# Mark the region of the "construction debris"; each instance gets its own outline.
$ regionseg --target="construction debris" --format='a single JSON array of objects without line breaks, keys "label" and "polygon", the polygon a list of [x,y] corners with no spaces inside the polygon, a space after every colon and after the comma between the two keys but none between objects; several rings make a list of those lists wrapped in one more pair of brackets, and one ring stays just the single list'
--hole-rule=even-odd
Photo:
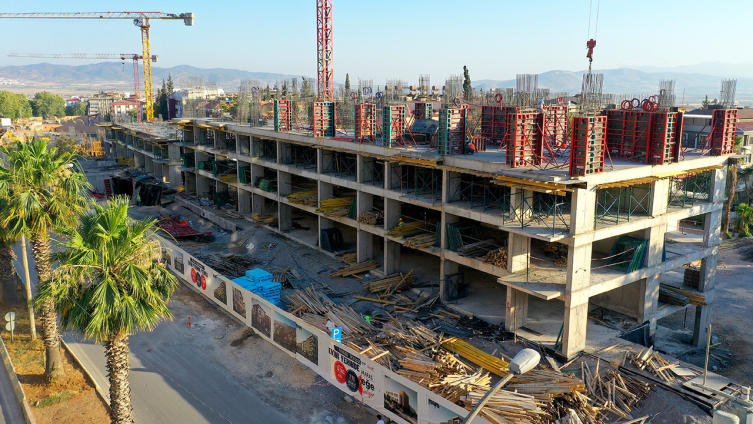
[{"label": "construction debris", "polygon": [[378,267],[379,263],[374,260],[355,264],[347,268],[329,274],[330,277],[345,277],[365,272]]},{"label": "construction debris", "polygon": [[641,370],[646,370],[659,377],[667,383],[670,383],[674,381],[674,376],[669,371],[671,368],[680,367],[679,361],[673,364],[666,361],[656,352],[653,349],[653,347],[649,347],[641,350],[638,354],[632,354],[630,361],[631,363]]},{"label": "construction debris", "polygon": [[317,191],[308,191],[306,192],[302,192],[290,194],[288,197],[288,202],[295,204],[300,204],[310,206],[318,206],[318,195]]},{"label": "construction debris", "polygon": [[216,271],[231,279],[238,278],[244,276],[247,270],[251,269],[255,265],[265,263],[249,255],[229,254],[225,254],[202,252],[197,252],[193,254],[197,259]]},{"label": "construction debris", "polygon": [[381,213],[373,212],[364,212],[358,216],[357,222],[372,225],[378,225],[382,223]]},{"label": "construction debris", "polygon": [[490,251],[485,255],[481,258],[485,263],[489,263],[493,265],[498,267],[507,268],[508,254],[506,248],[501,248],[497,250]]},{"label": "construction debris", "polygon": [[407,238],[404,245],[411,248],[423,248],[434,247],[437,239],[436,234],[432,233],[419,234],[421,235],[412,236]]},{"label": "construction debris", "polygon": [[343,262],[348,264],[352,264],[357,262],[357,254],[358,253],[355,252],[351,253],[347,253],[337,257],[337,259]]},{"label": "construction debris", "polygon": [[348,215],[352,203],[354,199],[353,197],[346,197],[344,198],[336,198],[324,200],[319,203],[319,208],[315,209],[315,213],[321,213],[326,216],[331,217],[343,216]]},{"label": "construction debris", "polygon": [[416,278],[412,270],[407,274],[405,275],[401,273],[391,275],[368,283],[364,285],[365,289],[372,293],[390,294],[395,292],[400,287],[405,284],[415,282]]}]

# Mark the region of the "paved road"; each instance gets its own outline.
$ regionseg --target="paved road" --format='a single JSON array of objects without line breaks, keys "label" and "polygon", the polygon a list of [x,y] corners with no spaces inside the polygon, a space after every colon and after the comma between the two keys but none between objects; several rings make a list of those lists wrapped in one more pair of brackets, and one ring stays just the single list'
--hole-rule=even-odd
[{"label": "paved road", "polygon": [[[175,322],[163,322],[152,332],[133,335],[130,340],[131,356],[131,372],[130,376],[133,404],[137,423],[167,423],[216,424],[239,423],[259,424],[278,423],[299,423],[296,419],[281,413],[257,397],[256,391],[264,388],[249,386],[233,376],[233,371],[228,369],[207,353],[190,351],[190,343],[175,341],[170,326],[179,325]],[[109,391],[103,347],[71,334],[65,334],[64,340],[104,392]],[[37,276],[30,256],[30,272],[32,283],[36,283]],[[17,273],[24,275],[20,256],[16,263]],[[20,247],[16,246],[16,256],[21,255]]]},{"label": "paved road", "polygon": [[24,423],[24,418],[23,411],[16,398],[10,378],[5,367],[0,362],[0,424],[9,424]]}]

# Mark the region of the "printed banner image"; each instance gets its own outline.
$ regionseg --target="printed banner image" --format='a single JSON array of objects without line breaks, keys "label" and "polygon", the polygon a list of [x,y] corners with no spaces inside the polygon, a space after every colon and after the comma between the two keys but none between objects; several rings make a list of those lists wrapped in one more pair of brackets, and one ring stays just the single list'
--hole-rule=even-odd
[{"label": "printed banner image", "polygon": [[300,326],[296,326],[296,352],[301,356],[316,366],[319,366],[319,341],[317,336],[304,328]]},{"label": "printed banner image", "polygon": [[389,376],[384,375],[384,408],[396,414],[405,420],[413,424],[418,424],[417,415],[418,405],[416,392],[396,381],[392,380]]},{"label": "printed banner image", "polygon": [[268,307],[256,299],[254,299],[253,302],[251,318],[252,318],[252,327],[262,335],[267,338],[271,338],[271,315]]},{"label": "printed banner image", "polygon": [[246,306],[242,290],[233,286],[233,310],[240,315],[246,318]]},{"label": "printed banner image", "polygon": [[216,300],[217,300],[224,305],[227,305],[227,287],[225,282],[221,281],[217,288],[214,291],[214,296]]},{"label": "printed banner image", "polygon": [[294,354],[296,353],[296,323],[291,319],[276,311],[274,313],[274,322],[273,341],[281,346],[285,349]]},{"label": "printed banner image", "polygon": [[462,423],[463,419],[457,414],[444,407],[430,398],[427,398],[428,407],[427,410],[427,418],[421,420],[421,424],[449,424]]}]

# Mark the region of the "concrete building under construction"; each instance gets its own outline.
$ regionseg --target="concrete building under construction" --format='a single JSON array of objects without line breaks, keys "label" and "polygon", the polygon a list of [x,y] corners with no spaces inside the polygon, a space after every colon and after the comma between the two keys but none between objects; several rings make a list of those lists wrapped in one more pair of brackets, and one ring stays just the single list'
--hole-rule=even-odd
[{"label": "concrete building under construction", "polygon": [[[266,220],[270,228],[305,244],[330,251],[355,251],[358,262],[377,261],[383,274],[413,271],[432,284],[445,302],[556,349],[568,358],[583,349],[605,329],[589,319],[589,311],[599,308],[624,315],[643,327],[648,338],[654,337],[658,320],[686,307],[659,301],[664,274],[698,261],[696,287],[682,287],[706,299],[696,307],[693,344],[705,343],[714,295],[714,282],[728,162],[734,141],[735,109],[719,109],[705,146],[687,151],[682,145],[682,113],[653,101],[582,112],[572,119],[573,110],[560,99],[543,104],[502,105],[507,95],[501,92],[496,104],[473,107],[451,94],[455,102],[370,103],[358,94],[349,105],[347,131],[343,131],[337,117],[343,109],[335,102],[312,102],[306,123],[299,124],[296,100],[274,100],[274,124],[253,126],[207,118],[174,120],[169,130],[112,125],[105,129],[111,155],[124,158],[173,187],[183,187],[184,204],[198,210],[212,203],[235,219]],[[224,223],[218,211],[216,221],[234,230],[233,219]]]}]

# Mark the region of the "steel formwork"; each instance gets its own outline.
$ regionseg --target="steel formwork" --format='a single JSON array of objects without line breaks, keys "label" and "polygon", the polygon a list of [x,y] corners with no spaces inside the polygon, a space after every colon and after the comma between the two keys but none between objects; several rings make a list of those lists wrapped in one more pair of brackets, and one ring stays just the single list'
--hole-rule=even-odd
[{"label": "steel formwork", "polygon": [[637,216],[646,217],[650,216],[652,193],[651,184],[640,185],[621,187],[614,187],[599,189],[596,190],[595,221],[594,226],[598,223],[617,224],[630,221]]},{"label": "steel formwork", "polygon": [[451,155],[464,154],[467,134],[467,114],[468,110],[464,108],[457,109],[443,108],[439,112],[438,149],[438,153],[442,155]]},{"label": "steel formwork", "polygon": [[433,115],[433,104],[424,102],[416,102],[415,104],[414,119],[432,119]]},{"label": "steel formwork", "polygon": [[336,103],[331,101],[325,101],[321,102],[313,102],[313,111],[312,124],[313,136],[317,138],[334,137],[336,133],[336,127],[335,123],[336,117]]},{"label": "steel formwork", "polygon": [[606,146],[606,136],[607,116],[595,116],[593,117],[577,117],[573,119],[573,127],[571,139],[571,148],[570,175],[577,176],[584,176],[603,172]]},{"label": "steel formwork", "polygon": [[404,135],[406,127],[405,114],[405,105],[396,105],[394,106],[384,106],[382,116],[382,146],[391,148],[393,145],[402,146],[405,144]]},{"label": "steel formwork", "polygon": [[541,122],[542,141],[539,145],[543,150],[537,153],[542,160],[554,165],[558,165],[557,158],[566,158],[569,153],[569,142],[568,111],[568,107],[563,105],[551,105],[547,106],[543,106],[540,120]]},{"label": "steel formwork", "polygon": [[356,143],[375,142],[375,105],[373,104],[364,103],[355,105],[354,141]]},{"label": "steel formwork", "polygon": [[700,202],[708,203],[711,197],[712,179],[711,170],[697,173],[691,173],[670,177],[668,205],[682,208],[691,207]]},{"label": "steel formwork", "polygon": [[289,100],[274,100],[274,130],[277,132],[287,132],[291,131],[292,127],[292,112],[291,105]]},{"label": "steel formwork", "polygon": [[607,110],[606,113],[608,118],[607,127],[607,141],[610,157],[638,161],[644,163],[650,163],[651,155],[651,137],[652,113],[641,111]]},{"label": "steel formwork", "polygon": [[710,146],[710,153],[715,156],[728,155],[733,153],[738,117],[737,109],[719,109],[713,111],[711,126],[711,131],[706,144]]},{"label": "steel formwork", "polygon": [[651,124],[650,147],[650,164],[660,165],[667,164],[679,161],[680,143],[679,143],[682,132],[682,114],[678,112],[659,112],[653,114]]},{"label": "steel formwork", "polygon": [[481,117],[481,136],[483,137],[487,144],[492,145],[503,146],[506,140],[508,130],[507,125],[506,109],[499,106],[482,106]]},{"label": "steel formwork", "polygon": [[506,161],[507,165],[513,168],[532,165],[537,166],[541,164],[541,158],[539,155],[542,150],[541,145],[541,132],[539,128],[539,114],[535,109],[529,108],[505,108],[509,110],[506,115],[507,125],[507,148]]}]

